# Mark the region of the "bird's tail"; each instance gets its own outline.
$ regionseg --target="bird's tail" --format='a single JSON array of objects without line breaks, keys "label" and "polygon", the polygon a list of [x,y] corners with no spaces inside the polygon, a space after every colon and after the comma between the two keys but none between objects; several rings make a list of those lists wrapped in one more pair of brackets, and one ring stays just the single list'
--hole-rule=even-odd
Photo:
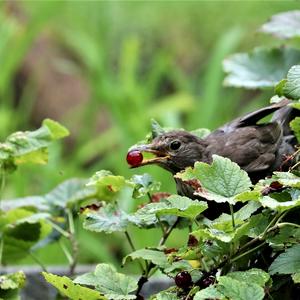
[{"label": "bird's tail", "polygon": [[300,110],[299,110],[287,105],[281,108],[274,112],[273,116],[271,120],[271,121],[276,122],[278,122],[281,126],[283,130],[283,136],[289,136],[293,134],[289,124],[295,117],[300,116]]}]

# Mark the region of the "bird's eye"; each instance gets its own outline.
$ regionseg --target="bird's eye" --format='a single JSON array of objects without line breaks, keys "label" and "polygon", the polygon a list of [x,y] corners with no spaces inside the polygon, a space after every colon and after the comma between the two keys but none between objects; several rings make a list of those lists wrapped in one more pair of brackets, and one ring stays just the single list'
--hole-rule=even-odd
[{"label": "bird's eye", "polygon": [[173,150],[178,150],[180,148],[181,144],[179,141],[173,141],[170,145],[170,149]]}]

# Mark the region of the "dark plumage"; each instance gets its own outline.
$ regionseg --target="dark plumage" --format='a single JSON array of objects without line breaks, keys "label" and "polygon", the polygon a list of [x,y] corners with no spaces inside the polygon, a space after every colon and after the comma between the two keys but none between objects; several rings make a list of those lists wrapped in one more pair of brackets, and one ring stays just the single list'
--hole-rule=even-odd
[{"label": "dark plumage", "polygon": [[[281,168],[287,156],[294,153],[295,138],[292,133],[288,125],[294,116],[295,111],[292,107],[288,106],[288,99],[248,114],[243,117],[235,119],[209,134],[208,136],[202,139],[186,131],[172,131],[164,133],[154,138],[151,144],[143,145],[136,147],[137,150],[154,153],[157,157],[142,162],[141,165],[156,164],[171,172],[173,175],[189,166],[193,166],[196,161],[200,161],[208,163],[212,162],[212,155],[215,154],[226,157],[237,163],[243,169],[248,172],[251,179],[255,182],[259,179],[264,177]],[[194,198],[192,187],[183,186],[183,183],[175,178],[177,185],[178,193]],[[256,123],[271,113],[274,113],[273,117],[270,122],[261,124]]]}]

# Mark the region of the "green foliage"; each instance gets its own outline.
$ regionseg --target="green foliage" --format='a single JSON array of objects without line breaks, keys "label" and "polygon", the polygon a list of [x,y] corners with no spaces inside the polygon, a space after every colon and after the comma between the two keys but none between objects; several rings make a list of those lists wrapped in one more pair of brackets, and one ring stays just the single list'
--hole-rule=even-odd
[{"label": "green foliage", "polygon": [[234,196],[248,190],[251,185],[251,182],[246,172],[240,169],[238,165],[225,158],[213,154],[213,163],[210,165],[200,162],[196,162],[194,168],[188,168],[183,172],[176,176],[184,181],[193,180],[197,180],[200,184],[200,188],[194,194],[204,197],[204,198],[218,202],[227,202],[233,204],[234,202]]},{"label": "green foliage", "polygon": [[300,32],[299,28],[300,22],[300,15],[299,11],[288,11],[290,12],[285,12],[277,14],[271,17],[271,19],[266,23],[262,26],[261,30],[266,33],[272,34],[276,37],[283,39],[288,39],[300,36]]},{"label": "green foliage", "polygon": [[[82,179],[73,179],[63,182],[47,194],[1,203],[0,224],[0,262],[11,262],[29,255],[37,260],[34,250],[56,240],[67,259],[72,273],[78,261],[75,219],[80,209],[84,229],[98,233],[114,234],[112,240],[122,232],[132,250],[123,259],[124,264],[130,261],[137,262],[141,269],[140,278],[119,274],[111,264],[99,264],[94,271],[80,276],[73,280],[45,272],[43,277],[63,295],[71,299],[137,299],[145,281],[158,271],[172,278],[181,273],[191,275],[191,280],[184,288],[179,284],[152,297],[161,300],[188,299],[210,299],[256,300],[270,297],[285,287],[274,282],[283,275],[291,275],[288,290],[293,289],[293,283],[299,283],[299,241],[300,177],[295,165],[288,172],[275,172],[272,176],[252,185],[247,173],[228,159],[215,155],[211,164],[198,163],[175,176],[195,189],[195,195],[200,196],[202,201],[164,192],[155,194],[160,188],[160,183],[153,179],[158,177],[145,174],[126,179],[125,165],[115,153],[125,153],[127,148],[147,131],[149,118],[154,117],[163,122],[163,127],[157,121],[152,121],[152,139],[170,128],[182,128],[181,119],[186,119],[194,128],[200,118],[207,126],[216,125],[211,119],[217,115],[217,102],[220,91],[218,85],[221,79],[220,60],[237,45],[241,35],[239,30],[232,29],[222,34],[213,53],[204,84],[203,98],[205,109],[197,105],[188,80],[184,80],[180,68],[172,64],[173,57],[162,52],[145,60],[141,52],[143,43],[136,35],[123,39],[116,49],[122,49],[111,56],[100,47],[107,44],[94,41],[81,27],[87,25],[81,20],[75,28],[61,27],[61,34],[72,48],[76,57],[86,68],[86,72],[93,90],[91,103],[84,112],[86,123],[80,130],[79,140],[81,144],[97,118],[97,99],[103,99],[101,103],[109,110],[117,124],[90,142],[74,151],[77,163],[84,164],[96,155],[107,155],[114,165],[114,172],[123,176],[104,170],[98,172],[88,180]],[[253,89],[274,88],[277,95],[272,101],[279,101],[281,96],[297,101],[300,97],[299,65],[300,53],[297,42],[292,47],[268,48],[256,48],[253,52],[236,54],[225,60],[224,69],[228,74],[225,80],[226,85]],[[33,131],[17,132],[9,136],[0,146],[1,189],[4,184],[7,173],[23,163],[46,163],[48,159],[48,149],[52,141],[68,136],[68,130],[53,120],[45,120],[40,129]],[[280,14],[263,26],[263,31],[281,38],[290,38],[299,36],[298,30],[285,20],[291,19],[293,24],[298,24],[298,12]],[[24,273],[1,275],[0,297],[6,299],[18,299],[19,290],[24,284]],[[209,220],[201,216],[208,206],[205,200],[229,203],[230,213],[224,213],[215,219]],[[18,62],[8,60],[3,67],[8,71],[0,76],[0,96],[6,94],[4,86]],[[135,247],[141,243],[132,238],[132,233],[137,232],[147,241],[145,230],[155,227],[155,238],[146,246]],[[3,27],[4,38],[14,38],[20,25],[13,22]],[[168,244],[175,229],[179,229],[186,242],[178,242],[178,246],[170,248]],[[290,123],[295,135],[299,135],[298,118]],[[202,137],[208,134],[210,130],[201,128],[192,132]],[[27,48],[29,41],[16,43],[22,45],[20,58]],[[145,71],[148,67],[142,63],[148,60],[154,66],[151,72]],[[166,81],[171,92],[161,89]],[[36,29],[31,33],[33,39],[39,23],[36,19]],[[99,27],[94,24],[89,28],[96,31]],[[228,101],[228,112],[234,107]],[[169,181],[166,176],[160,175],[164,182]],[[111,69],[110,60],[117,66]],[[0,57],[4,53],[0,44]],[[96,35],[105,35],[104,30]],[[142,204],[138,208],[135,200]],[[236,206],[242,202],[242,209]],[[71,31],[69,36],[65,28]],[[10,109],[6,102],[5,109]]]},{"label": "green foliage", "polygon": [[83,285],[87,285],[93,287],[107,298],[110,299],[122,300],[131,299],[136,299],[136,295],[129,295],[137,289],[137,283],[135,279],[127,276],[123,274],[117,272],[113,266],[106,264],[100,264],[96,266],[96,267],[94,272],[85,274],[77,277],[73,282]]},{"label": "green foliage", "polygon": [[61,294],[73,300],[79,300],[83,299],[90,300],[104,300],[108,298],[106,298],[101,296],[99,292],[82,286],[78,284],[74,284],[72,280],[65,276],[62,277],[49,273],[44,272],[42,273],[46,281],[48,282],[58,289]]},{"label": "green foliage", "polygon": [[12,170],[18,165],[25,163],[35,163],[42,164],[47,163],[48,159],[48,152],[47,148],[51,143],[53,141],[67,136],[69,133],[67,129],[58,123],[47,118],[43,123],[42,127],[34,131],[16,132],[9,136],[4,143],[0,143],[0,163],[5,170]]},{"label": "green foliage", "polygon": [[20,296],[19,295],[20,289],[24,287],[25,283],[25,274],[21,271],[18,272],[6,275],[1,275],[0,278],[0,299],[20,300]]},{"label": "green foliage", "polygon": [[252,89],[261,88],[267,88],[274,87],[281,79],[285,77],[291,67],[300,61],[300,51],[292,48],[275,48],[271,49],[267,48],[257,48],[252,52],[235,54],[225,60],[224,61],[224,69],[226,73],[229,73],[225,79],[224,83],[228,86],[241,87]]}]

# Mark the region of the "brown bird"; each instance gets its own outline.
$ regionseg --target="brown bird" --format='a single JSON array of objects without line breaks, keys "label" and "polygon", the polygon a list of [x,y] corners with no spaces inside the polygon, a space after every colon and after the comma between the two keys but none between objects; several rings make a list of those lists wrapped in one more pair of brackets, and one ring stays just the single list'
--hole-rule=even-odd
[{"label": "brown bird", "polygon": [[[186,131],[180,130],[172,131],[163,133],[155,137],[150,144],[140,145],[129,150],[131,151],[136,150],[142,152],[149,152],[155,154],[155,158],[144,160],[136,167],[152,164],[155,164],[169,171],[174,175],[189,166],[193,166],[196,161],[208,163],[212,163],[212,155],[215,154],[226,157],[235,162],[248,173],[253,183],[277,170],[284,166],[287,157],[295,152],[294,148],[296,140],[289,127],[289,122],[294,118],[297,111],[288,105],[290,100],[283,100],[280,102],[247,114],[228,123],[214,131],[204,138],[200,138]],[[178,194],[187,196],[191,198],[195,198],[192,187],[185,184],[174,176],[176,182]],[[273,117],[269,123],[257,124],[261,119],[272,113],[274,113]]]}]

